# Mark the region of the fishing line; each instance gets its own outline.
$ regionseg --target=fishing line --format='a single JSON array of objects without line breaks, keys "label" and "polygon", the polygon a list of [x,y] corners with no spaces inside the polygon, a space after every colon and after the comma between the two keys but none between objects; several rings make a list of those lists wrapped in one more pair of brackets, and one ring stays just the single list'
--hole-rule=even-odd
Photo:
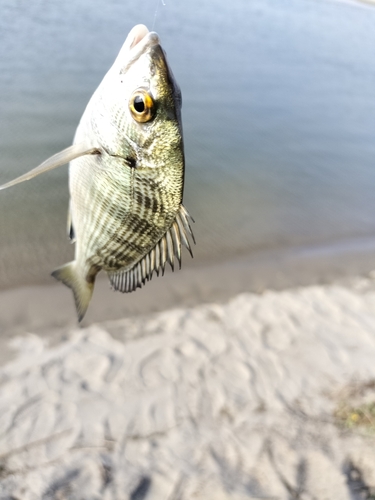
[{"label": "fishing line", "polygon": [[155,24],[158,11],[160,2],[161,2],[163,6],[166,6],[165,0],[157,0],[156,7],[155,11],[154,18],[151,31],[154,31]]}]

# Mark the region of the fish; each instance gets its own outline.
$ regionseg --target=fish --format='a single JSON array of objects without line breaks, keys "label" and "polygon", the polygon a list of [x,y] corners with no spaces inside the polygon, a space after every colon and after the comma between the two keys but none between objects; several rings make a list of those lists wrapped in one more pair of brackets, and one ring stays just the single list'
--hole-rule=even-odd
[{"label": "fish", "polygon": [[174,77],[158,35],[143,25],[137,25],[130,32],[113,64],[91,97],[77,127],[72,145],[51,157],[27,173],[1,186],[0,191],[65,164],[69,163],[69,185],[70,197],[67,233],[71,241],[76,244],[74,260],[53,271],[51,275],[72,290],[79,322],[83,320],[91,300],[97,275],[102,270],[106,272],[113,290],[125,293],[133,292],[151,279],[154,273],[163,275],[167,262],[174,271],[175,260],[181,266],[181,246],[185,247],[193,257],[191,241],[196,244],[192,228],[193,219],[183,204],[185,164],[181,111],[182,101],[180,89]]}]

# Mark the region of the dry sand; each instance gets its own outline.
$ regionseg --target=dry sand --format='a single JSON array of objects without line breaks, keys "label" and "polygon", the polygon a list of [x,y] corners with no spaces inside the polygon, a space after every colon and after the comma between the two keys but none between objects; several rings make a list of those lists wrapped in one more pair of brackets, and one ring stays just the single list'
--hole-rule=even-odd
[{"label": "dry sand", "polygon": [[243,293],[225,302],[176,308],[143,316],[97,323],[80,329],[67,325],[60,327],[64,338],[36,335],[44,328],[35,323],[26,330],[27,310],[18,322],[19,336],[8,340],[16,354],[0,368],[0,498],[17,500],[50,499],[205,500],[246,499],[353,500],[375,497],[375,425],[370,414],[363,426],[341,424],[336,414],[346,408],[348,417],[355,424],[359,412],[353,408],[369,408],[375,399],[375,283],[370,279],[357,279],[350,284],[318,285],[262,294]]}]

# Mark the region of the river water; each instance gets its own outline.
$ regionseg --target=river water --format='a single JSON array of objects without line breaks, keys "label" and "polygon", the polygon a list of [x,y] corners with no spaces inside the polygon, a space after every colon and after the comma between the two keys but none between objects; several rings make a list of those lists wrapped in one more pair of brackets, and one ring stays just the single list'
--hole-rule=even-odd
[{"label": "river water", "polygon": [[[141,22],[158,32],[183,94],[183,116],[187,165],[184,203],[196,220],[195,230],[198,242],[195,253],[197,262],[232,258],[270,250],[343,244],[375,238],[375,8],[359,3],[319,0],[183,0],[122,0],[35,0],[1,0],[0,37],[0,183],[5,182],[35,166],[50,155],[71,144],[76,126],[88,100],[113,60],[132,26]],[[72,258],[72,248],[65,236],[66,216],[68,200],[67,166],[0,193],[0,288],[49,280],[50,271]],[[184,265],[191,265],[187,255]]]}]

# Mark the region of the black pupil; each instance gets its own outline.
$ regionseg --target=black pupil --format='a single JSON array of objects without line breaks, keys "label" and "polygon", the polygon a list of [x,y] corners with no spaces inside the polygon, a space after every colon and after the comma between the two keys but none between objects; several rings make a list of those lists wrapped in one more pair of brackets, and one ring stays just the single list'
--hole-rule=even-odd
[{"label": "black pupil", "polygon": [[134,109],[139,113],[143,113],[145,110],[145,104],[142,96],[136,96],[134,99]]}]

